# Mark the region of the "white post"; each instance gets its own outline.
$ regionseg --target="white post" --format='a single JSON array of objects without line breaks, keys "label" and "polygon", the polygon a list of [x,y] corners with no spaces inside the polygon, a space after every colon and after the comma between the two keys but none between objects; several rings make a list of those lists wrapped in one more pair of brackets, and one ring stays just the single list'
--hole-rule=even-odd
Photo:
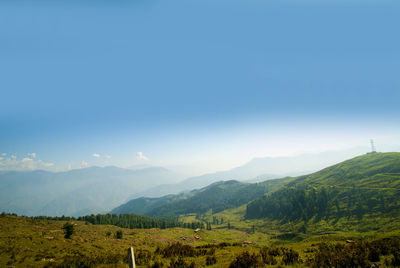
[{"label": "white post", "polygon": [[128,258],[129,266],[131,268],[136,268],[135,261],[134,252],[132,247],[131,246],[128,250],[128,256],[129,260]]}]

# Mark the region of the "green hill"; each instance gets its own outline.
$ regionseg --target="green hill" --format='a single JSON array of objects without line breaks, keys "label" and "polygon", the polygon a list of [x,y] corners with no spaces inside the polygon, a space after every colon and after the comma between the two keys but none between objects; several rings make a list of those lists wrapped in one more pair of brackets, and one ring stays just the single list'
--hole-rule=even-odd
[{"label": "green hill", "polygon": [[150,216],[177,216],[182,214],[195,213],[201,214],[211,210],[215,213],[223,210],[240,206],[249,202],[267,193],[276,189],[291,180],[291,178],[276,180],[271,180],[261,183],[243,183],[236,181],[230,181],[214,183],[202,189],[193,191],[189,193],[177,195],[170,195],[159,198],[140,198],[132,200],[125,204],[111,211],[111,213],[131,213],[142,214]]},{"label": "green hill", "polygon": [[251,202],[247,206],[245,218],[250,219],[263,219],[278,220],[284,223],[292,221],[302,221],[306,222],[312,220],[317,221],[321,220],[330,221],[334,224],[343,219],[349,220],[356,218],[361,225],[363,218],[375,219],[376,228],[380,228],[379,221],[384,218],[395,218],[400,216],[400,153],[371,153],[351,159],[309,175],[296,178],[284,187],[272,193],[267,194]]},{"label": "green hill", "polygon": [[372,153],[353,158],[309,175],[271,180],[259,183],[244,183],[236,181],[218,182],[201,189],[177,195],[170,195],[159,198],[142,198],[134,199],[110,212],[120,214],[133,213],[157,217],[162,217],[192,221],[198,219],[207,222],[213,221],[214,216],[225,221],[225,225],[218,224],[218,228],[224,228],[228,221],[234,227],[250,230],[258,227],[266,232],[299,232],[316,233],[350,231],[352,230],[362,232],[373,230],[383,230],[398,229],[397,225],[400,218],[400,153]]}]

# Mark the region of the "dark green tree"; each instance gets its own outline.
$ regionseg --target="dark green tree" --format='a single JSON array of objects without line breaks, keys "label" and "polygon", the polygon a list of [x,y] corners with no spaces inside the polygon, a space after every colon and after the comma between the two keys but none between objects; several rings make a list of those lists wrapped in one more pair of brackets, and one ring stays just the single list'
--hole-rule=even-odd
[{"label": "dark green tree", "polygon": [[68,222],[64,224],[62,228],[64,231],[64,237],[68,239],[71,237],[74,232],[74,224]]},{"label": "dark green tree", "polygon": [[115,236],[117,239],[122,239],[123,235],[123,233],[120,229],[119,231],[116,231]]}]

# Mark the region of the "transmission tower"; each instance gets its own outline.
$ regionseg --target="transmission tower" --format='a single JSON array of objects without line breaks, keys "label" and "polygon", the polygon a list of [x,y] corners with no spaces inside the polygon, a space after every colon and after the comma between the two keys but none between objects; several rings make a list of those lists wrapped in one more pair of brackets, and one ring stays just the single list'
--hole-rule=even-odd
[{"label": "transmission tower", "polygon": [[375,148],[373,139],[370,140],[371,146],[371,151],[372,149],[371,153],[376,153],[376,149]]}]

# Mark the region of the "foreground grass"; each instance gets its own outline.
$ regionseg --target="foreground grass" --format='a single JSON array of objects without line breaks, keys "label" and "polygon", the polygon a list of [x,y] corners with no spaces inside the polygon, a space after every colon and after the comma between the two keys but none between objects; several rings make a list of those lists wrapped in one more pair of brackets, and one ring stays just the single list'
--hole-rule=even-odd
[{"label": "foreground grass", "polygon": [[[70,239],[65,239],[62,230],[65,221],[39,220],[33,220],[29,218],[12,216],[7,215],[0,218],[0,267],[38,267],[48,265],[62,264],[69,257],[79,257],[83,259],[105,261],[105,266],[120,267],[127,267],[127,249],[132,246],[136,252],[141,251],[153,252],[158,248],[179,241],[194,246],[199,246],[211,243],[217,244],[222,242],[239,243],[250,238],[246,233],[238,231],[219,230],[203,231],[197,234],[200,238],[196,240],[194,230],[181,228],[165,229],[126,229],[108,225],[93,225],[78,221],[74,222],[75,232]],[[216,251],[216,257],[219,261],[219,265],[227,266],[234,256],[245,249],[240,246]],[[206,257],[187,259],[199,265],[205,265]],[[123,239],[117,239],[113,236],[120,229],[123,233]],[[168,264],[170,260],[159,260]]]},{"label": "foreground grass", "polygon": [[[345,244],[346,239],[370,241],[380,238],[398,236],[400,232],[396,231],[381,233],[374,232],[362,234],[358,233],[329,234],[325,235],[305,237],[300,241],[280,238],[275,235],[258,232],[248,232],[238,229],[214,228],[209,231],[202,230],[196,235],[193,230],[180,228],[166,229],[127,229],[106,225],[93,225],[82,222],[72,222],[75,226],[75,232],[70,239],[65,239],[62,231],[63,221],[34,220],[29,218],[6,215],[0,217],[0,267],[120,267],[127,267],[127,248],[134,247],[139,267],[150,267],[158,263],[164,267],[169,267],[174,257],[166,257],[161,254],[156,254],[157,248],[164,248],[176,242],[195,247],[210,245],[215,248],[205,248],[206,253],[196,256],[184,256],[182,260],[188,264],[193,263],[197,267],[205,267],[207,257],[214,256],[218,262],[207,267],[228,267],[237,256],[246,251],[259,254],[261,247],[283,245],[298,252],[300,259],[305,260],[311,258],[320,242]],[[116,231],[123,231],[122,240],[114,237]],[[282,264],[282,257],[278,256],[276,259],[278,264]],[[244,245],[242,241],[251,241],[251,245]],[[378,263],[382,266],[386,263],[384,258]],[[305,262],[294,265],[295,266],[305,266]],[[228,243],[223,246],[216,246],[222,243]]]}]

